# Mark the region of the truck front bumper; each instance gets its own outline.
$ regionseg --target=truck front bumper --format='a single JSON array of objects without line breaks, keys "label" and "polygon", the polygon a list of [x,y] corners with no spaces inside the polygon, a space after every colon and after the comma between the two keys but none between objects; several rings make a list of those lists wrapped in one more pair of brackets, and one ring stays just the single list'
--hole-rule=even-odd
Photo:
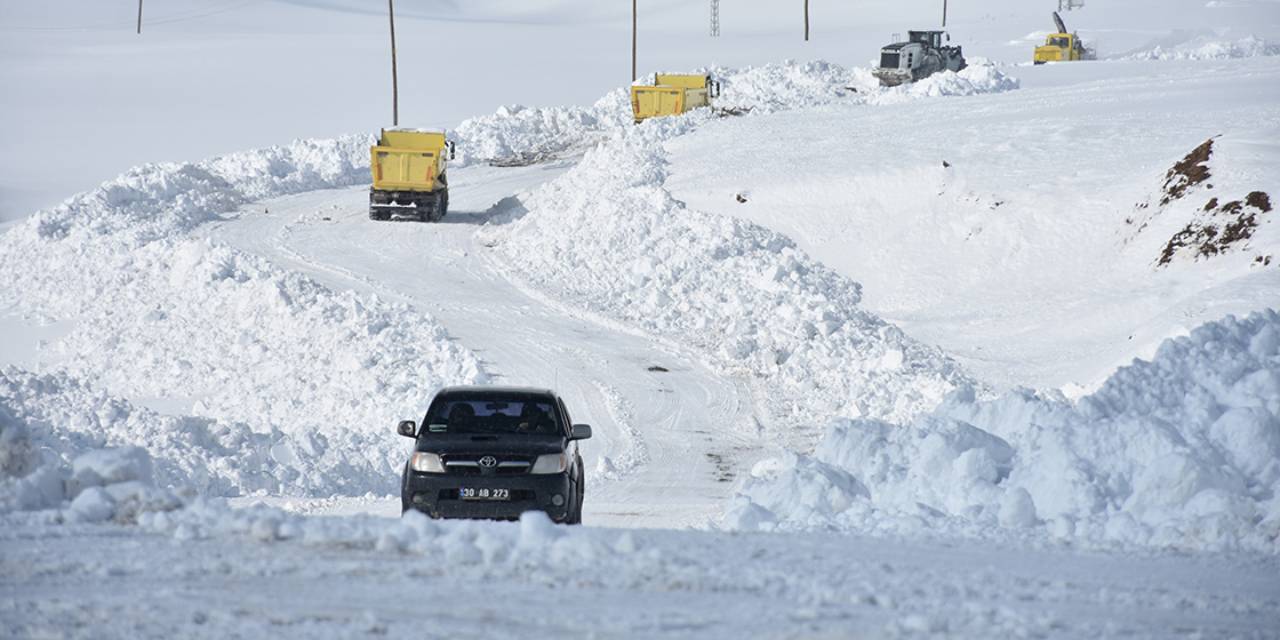
[{"label": "truck front bumper", "polygon": [[[573,487],[567,474],[498,476],[439,474],[426,474],[408,471],[402,485],[402,510],[415,509],[435,518],[502,519],[518,519],[521,514],[528,511],[543,511],[556,522],[564,522],[570,514]],[[481,490],[505,489],[510,492],[510,499],[499,501],[460,499],[460,492],[462,488]]]}]

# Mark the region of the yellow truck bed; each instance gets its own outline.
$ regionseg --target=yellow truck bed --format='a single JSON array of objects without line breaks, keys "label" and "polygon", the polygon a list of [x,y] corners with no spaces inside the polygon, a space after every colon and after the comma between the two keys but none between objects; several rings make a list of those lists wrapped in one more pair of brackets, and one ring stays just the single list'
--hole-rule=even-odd
[{"label": "yellow truck bed", "polygon": [[693,109],[710,105],[713,89],[716,85],[707,74],[656,74],[654,86],[632,86],[631,92],[634,120],[638,123],[648,118],[682,114]]},{"label": "yellow truck bed", "polygon": [[445,173],[448,151],[448,144],[443,133],[406,130],[383,130],[377,145],[371,148],[371,165],[374,189],[384,191],[434,191],[444,186],[441,178]]}]

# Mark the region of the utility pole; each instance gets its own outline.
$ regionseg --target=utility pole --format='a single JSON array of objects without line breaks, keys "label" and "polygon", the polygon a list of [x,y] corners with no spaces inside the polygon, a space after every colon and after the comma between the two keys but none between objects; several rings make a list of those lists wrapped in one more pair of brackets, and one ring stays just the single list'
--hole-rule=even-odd
[{"label": "utility pole", "polygon": [[947,20],[947,16],[948,0],[943,0],[942,27],[946,28]]},{"label": "utility pole", "polygon": [[394,17],[394,5],[393,0],[388,0],[389,8],[390,32],[391,54],[391,60],[393,87],[393,126],[398,127],[398,85],[395,36]]},{"label": "utility pole", "polygon": [[804,40],[807,42],[810,38],[809,4],[809,0],[804,0]]},{"label": "utility pole", "polygon": [[634,83],[637,78],[637,41],[638,17],[637,0],[632,0],[632,14],[633,22],[632,27],[632,82]]},{"label": "utility pole", "polygon": [[142,20],[143,0],[139,0],[138,12],[137,19],[137,35],[141,33]]},{"label": "utility pole", "polygon": [[711,37],[720,37],[719,0],[711,0],[710,9],[710,18],[711,22],[710,29],[710,33]]}]

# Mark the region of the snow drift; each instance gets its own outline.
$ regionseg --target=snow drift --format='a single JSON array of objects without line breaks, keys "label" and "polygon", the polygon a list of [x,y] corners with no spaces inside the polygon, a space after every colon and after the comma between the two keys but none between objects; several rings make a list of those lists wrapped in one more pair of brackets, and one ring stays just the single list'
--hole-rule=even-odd
[{"label": "snow drift", "polygon": [[811,455],[792,455],[756,465],[725,518],[730,528],[775,530],[826,529],[874,533],[949,532],[975,536],[1041,534],[1066,541],[1184,548],[1280,551],[1280,313],[1268,310],[1243,319],[1229,318],[1197,328],[1188,336],[1167,341],[1151,361],[1138,361],[1118,371],[1096,392],[1074,403],[1021,390],[990,401],[977,401],[971,391],[959,390],[934,412],[902,425],[865,419],[838,420]]}]

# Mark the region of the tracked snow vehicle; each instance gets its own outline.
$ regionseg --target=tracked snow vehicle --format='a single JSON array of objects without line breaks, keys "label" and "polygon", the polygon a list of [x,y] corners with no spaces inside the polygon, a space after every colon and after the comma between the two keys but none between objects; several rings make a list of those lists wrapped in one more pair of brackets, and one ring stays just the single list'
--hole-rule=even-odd
[{"label": "tracked snow vehicle", "polygon": [[890,87],[917,81],[938,72],[949,70],[960,71],[967,66],[960,46],[943,46],[943,37],[949,38],[944,31],[908,31],[908,41],[890,44],[882,48],[880,64],[872,73],[880,80],[882,86]]}]

